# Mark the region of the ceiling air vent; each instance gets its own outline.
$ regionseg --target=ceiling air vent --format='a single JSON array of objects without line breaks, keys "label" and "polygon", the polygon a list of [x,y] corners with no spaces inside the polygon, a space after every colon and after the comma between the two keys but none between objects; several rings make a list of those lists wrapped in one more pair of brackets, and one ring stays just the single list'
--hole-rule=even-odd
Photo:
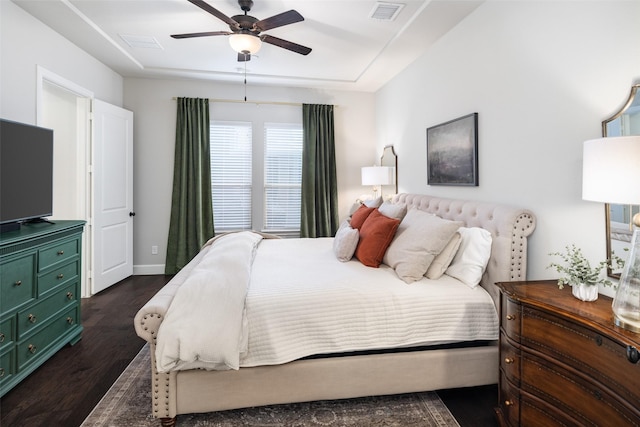
[{"label": "ceiling air vent", "polygon": [[380,2],[376,2],[372,11],[369,16],[370,18],[378,20],[391,21],[395,19],[401,10],[404,6],[404,4],[396,3]]},{"label": "ceiling air vent", "polygon": [[135,48],[158,49],[163,49],[162,47],[154,37],[150,36],[126,35],[120,34],[120,37],[131,47]]}]

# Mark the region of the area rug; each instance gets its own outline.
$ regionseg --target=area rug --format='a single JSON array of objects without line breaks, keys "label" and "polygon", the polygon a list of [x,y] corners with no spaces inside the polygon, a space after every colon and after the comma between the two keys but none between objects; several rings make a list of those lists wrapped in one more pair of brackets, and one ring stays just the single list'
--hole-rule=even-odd
[{"label": "area rug", "polygon": [[[401,426],[450,427],[459,425],[450,412],[435,392],[423,392],[398,395],[268,406],[208,413],[204,414],[181,415],[177,416],[177,427],[194,427],[215,426],[219,427],[252,426],[268,427],[273,426],[301,427],[314,426],[382,427]],[[149,368],[149,348],[146,344],[83,423],[81,427],[136,427],[159,426],[159,421],[151,416],[151,382]]]}]

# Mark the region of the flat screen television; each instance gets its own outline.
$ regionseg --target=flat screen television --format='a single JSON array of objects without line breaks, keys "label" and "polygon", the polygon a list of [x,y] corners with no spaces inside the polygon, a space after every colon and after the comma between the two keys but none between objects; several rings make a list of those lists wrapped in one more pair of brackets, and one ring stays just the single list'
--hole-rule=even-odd
[{"label": "flat screen television", "polygon": [[20,228],[21,223],[38,220],[52,215],[53,207],[53,130],[3,119],[0,119],[0,231],[6,231]]}]

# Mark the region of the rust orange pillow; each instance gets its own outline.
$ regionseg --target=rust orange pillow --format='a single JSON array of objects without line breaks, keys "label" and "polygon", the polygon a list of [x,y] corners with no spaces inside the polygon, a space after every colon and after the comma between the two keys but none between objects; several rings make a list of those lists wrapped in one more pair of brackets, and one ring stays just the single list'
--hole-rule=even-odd
[{"label": "rust orange pillow", "polygon": [[360,232],[360,238],[355,253],[356,258],[364,265],[377,268],[381,263],[387,249],[394,237],[401,220],[390,218],[385,216],[375,209],[368,216],[362,225]]},{"label": "rust orange pillow", "polygon": [[351,228],[360,230],[365,221],[368,217],[376,208],[370,207],[365,206],[367,205],[363,205],[357,209],[351,217],[350,224]]}]

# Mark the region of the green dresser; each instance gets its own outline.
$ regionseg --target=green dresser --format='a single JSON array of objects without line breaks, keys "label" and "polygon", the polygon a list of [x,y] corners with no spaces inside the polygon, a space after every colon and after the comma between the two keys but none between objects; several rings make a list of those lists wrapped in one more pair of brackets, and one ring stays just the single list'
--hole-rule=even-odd
[{"label": "green dresser", "polygon": [[80,340],[82,330],[80,312],[81,246],[84,221],[60,221],[36,223],[23,225],[20,229],[0,234],[0,397],[2,396],[69,342],[72,346]]}]

